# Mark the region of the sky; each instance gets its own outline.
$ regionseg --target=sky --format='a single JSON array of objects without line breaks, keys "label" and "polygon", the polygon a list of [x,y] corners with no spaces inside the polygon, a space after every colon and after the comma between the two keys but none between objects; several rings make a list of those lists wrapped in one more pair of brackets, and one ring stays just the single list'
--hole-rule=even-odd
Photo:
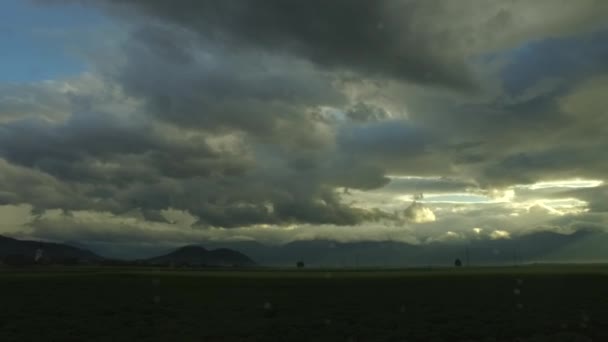
[{"label": "sky", "polygon": [[174,246],[210,242],[253,241],[268,245],[321,239],[341,242],[394,241],[420,245],[482,237],[489,240],[509,239],[535,232],[570,234],[580,230],[607,231],[608,223],[607,147],[608,98],[608,3],[600,0],[481,1],[417,0],[254,1],[68,0],[2,0],[0,26],[0,234],[19,238],[78,242],[109,254],[144,246]]}]

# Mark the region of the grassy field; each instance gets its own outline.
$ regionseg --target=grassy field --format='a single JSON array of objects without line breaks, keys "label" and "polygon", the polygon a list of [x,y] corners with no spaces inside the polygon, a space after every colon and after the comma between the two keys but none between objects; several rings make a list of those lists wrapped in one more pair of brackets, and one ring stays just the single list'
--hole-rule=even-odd
[{"label": "grassy field", "polygon": [[466,269],[372,270],[349,271],[323,270],[181,271],[127,268],[80,268],[0,269],[0,341],[517,341],[608,341],[608,268],[603,266],[538,266],[534,267]]}]

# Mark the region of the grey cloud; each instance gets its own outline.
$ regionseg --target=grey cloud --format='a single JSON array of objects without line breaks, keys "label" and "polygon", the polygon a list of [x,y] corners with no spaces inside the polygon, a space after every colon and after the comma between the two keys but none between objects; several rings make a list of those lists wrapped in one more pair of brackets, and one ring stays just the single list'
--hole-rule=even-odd
[{"label": "grey cloud", "polygon": [[288,2],[273,0],[261,3],[254,1],[174,1],[170,3],[160,0],[93,0],[88,3],[108,5],[112,13],[119,13],[128,9],[171,23],[196,33],[208,41],[219,41],[237,50],[252,49],[270,51],[308,59],[320,66],[336,70],[349,70],[369,75],[460,88],[472,87],[475,77],[469,68],[469,61],[477,55],[490,53],[547,37],[566,37],[602,27],[608,6],[601,1],[585,0],[577,2],[544,0],[531,3],[527,1],[489,1],[481,5],[475,0],[454,2],[447,0],[416,1],[408,0],[387,0],[375,1],[355,0]]},{"label": "grey cloud", "polygon": [[[191,42],[191,48],[185,49],[181,44],[187,45],[188,41],[183,32],[166,26],[148,26],[134,35],[125,45],[125,64],[102,66],[129,94],[142,99],[147,103],[148,112],[167,122],[209,131],[243,131],[260,139],[285,143],[290,140],[292,146],[317,146],[327,139],[318,128],[324,123],[315,114],[320,106],[339,106],[345,103],[344,95],[332,86],[332,78],[316,70],[306,62],[295,61],[263,53],[237,54],[223,48],[219,45],[202,45],[198,42]],[[185,50],[172,51],[174,44]]]},{"label": "grey cloud", "polygon": [[175,1],[170,4],[163,1],[104,1],[119,5],[131,5],[149,15],[162,18],[196,32],[209,41],[219,41],[238,50],[250,48],[284,53],[306,58],[319,66],[346,71],[350,70],[385,77],[409,80],[429,84],[437,84],[452,87],[471,87],[473,82],[466,65],[462,59],[439,50],[443,32],[431,34],[417,28],[415,17],[425,14],[425,5],[442,11],[440,4],[427,5],[422,2],[402,1],[375,1],[355,0],[289,2],[271,0],[260,3],[252,1]]},{"label": "grey cloud", "polygon": [[[2,203],[31,203],[37,208],[88,209],[123,214],[137,208],[149,221],[163,221],[160,211],[169,207],[186,210],[198,217],[197,228],[249,226],[259,224],[332,224],[349,226],[376,220],[394,220],[394,215],[347,204],[336,188],[372,190],[388,184],[387,174],[447,176],[437,181],[417,180],[389,183],[387,193],[461,191],[477,187],[500,187],[558,177],[604,177],[608,165],[598,157],[607,144],[602,137],[601,101],[603,82],[587,84],[565,72],[562,81],[570,86],[526,90],[515,100],[501,88],[502,74],[478,59],[492,59],[487,54],[504,53],[504,59],[517,58],[504,50],[530,40],[551,36],[585,34],[605,9],[602,4],[595,12],[577,3],[547,11],[552,2],[489,2],[481,7],[474,1],[310,1],[306,2],[264,1],[97,1],[87,2],[110,4],[110,11],[129,7],[146,18],[129,19],[133,31],[109,59],[93,59],[100,85],[92,92],[69,94],[54,91],[34,96],[33,106],[22,100],[27,87],[0,98],[0,153],[11,170],[26,170],[23,176],[11,171],[5,180],[22,184],[22,189],[8,187],[0,195]],[[450,221],[469,230],[478,222],[492,227],[510,225],[509,211],[484,207],[490,218],[479,219],[480,211],[472,211]],[[495,87],[471,95],[443,90],[473,88],[478,82]],[[531,78],[512,83],[532,87],[539,78],[523,70],[515,76]],[[429,225],[446,230],[445,221]],[[531,16],[517,16],[529,7]],[[367,81],[377,88],[366,92]]]},{"label": "grey cloud", "polygon": [[[301,169],[292,167],[284,158],[272,161],[261,156],[255,161],[248,160],[247,150],[236,149],[237,154],[213,149],[205,139],[179,139],[151,124],[139,122],[132,117],[127,122],[103,113],[75,114],[64,123],[53,124],[34,120],[15,121],[1,126],[0,135],[3,156],[20,167],[38,168],[40,177],[51,182],[55,188],[48,189],[49,193],[42,196],[29,189],[37,185],[32,181],[21,189],[3,193],[4,203],[30,203],[42,209],[62,208],[67,210],[84,209],[106,210],[116,213],[123,213],[139,207],[149,220],[160,220],[159,211],[171,207],[188,210],[200,218],[200,225],[207,226],[234,227],[265,223],[269,224],[313,222],[318,223],[352,224],[388,216],[383,213],[351,208],[341,203],[331,187],[371,188],[385,184],[382,171],[352,163],[350,168],[355,172],[344,175],[340,173],[345,165],[332,158],[322,163],[318,156],[311,161],[315,167]],[[57,188],[64,192],[59,196]],[[28,198],[35,194],[40,198]],[[6,181],[15,183],[15,178]]]},{"label": "grey cloud", "polygon": [[360,102],[358,103],[346,112],[347,117],[356,122],[372,122],[385,120],[391,117],[388,112],[383,108]]},{"label": "grey cloud", "polygon": [[[137,31],[125,46],[126,62],[112,75],[129,93],[148,101],[148,110],[163,120],[203,129],[240,130],[266,143],[318,149],[332,142],[332,128],[313,111],[320,106],[344,106],[348,104],[334,82],[342,69],[352,69],[355,78],[375,77],[389,79],[393,76],[425,83],[416,73],[398,73],[385,59],[396,52],[405,51],[404,65],[419,58],[432,64],[430,71],[441,74],[441,65],[463,56],[511,46],[530,38],[540,38],[548,34],[566,36],[593,28],[597,13],[605,10],[603,6],[591,12],[589,4],[568,5],[569,11],[553,11],[544,26],[531,21],[517,24],[512,19],[523,11],[544,15],[551,2],[541,2],[530,5],[517,1],[507,4],[495,2],[479,9],[470,3],[455,5],[445,1],[311,2],[296,4],[270,1],[254,5],[250,2],[177,2],[170,5],[161,1],[115,1],[113,4],[128,5],[149,15],[166,20],[164,24],[148,25]],[[556,176],[577,173],[578,169],[560,171],[566,163],[543,161],[549,166],[527,163],[520,156],[558,154],[549,150],[577,119],[564,114],[554,99],[563,93],[547,92],[511,104],[503,99],[478,99],[462,98],[453,101],[439,93],[431,93],[419,101],[405,92],[405,102],[412,122],[365,126],[347,132],[339,130],[338,141],[344,160],[365,159],[364,166],[390,172],[453,175],[464,172],[466,178],[478,178],[482,186],[502,186],[517,182],[531,182],[550,172]],[[358,122],[385,117],[387,112],[381,107],[361,103],[344,112]],[[454,148],[464,141],[478,142],[474,147]],[[512,165],[519,170],[508,174],[501,171]],[[464,45],[472,47],[468,53],[461,49]],[[432,58],[436,55],[446,56],[447,60]],[[532,143],[537,151],[529,151]]]},{"label": "grey cloud", "polygon": [[394,158],[400,155],[407,155],[412,157],[426,153],[433,142],[432,132],[428,131],[423,127],[417,127],[405,121],[397,120],[393,120],[362,126],[358,126],[343,130],[338,138],[340,144],[344,150],[349,151],[353,153],[372,158],[376,155],[380,158],[396,159]]},{"label": "grey cloud", "polygon": [[564,197],[571,197],[578,198],[585,201],[589,203],[589,208],[591,212],[599,213],[604,212],[608,212],[608,185],[601,185],[601,186],[590,188],[586,188],[570,190],[563,190],[552,195],[552,196],[557,198]]},{"label": "grey cloud", "polygon": [[392,178],[389,184],[381,190],[384,192],[397,193],[430,193],[453,192],[464,192],[478,187],[474,181],[442,177],[438,178],[434,177],[414,177],[410,178]]},{"label": "grey cloud", "polygon": [[11,164],[4,159],[0,159],[0,181],[3,190],[0,193],[0,202],[3,204],[30,204],[37,210],[43,210],[49,208],[82,209],[95,206],[92,200],[85,195],[85,189],[76,185],[66,184],[51,176],[38,170]]},{"label": "grey cloud", "polygon": [[60,89],[61,85],[55,82],[42,82],[35,84],[0,84],[0,122],[6,122],[27,117],[42,117],[51,120],[56,120],[64,118],[66,110],[70,105],[70,101],[69,97],[63,94]]}]

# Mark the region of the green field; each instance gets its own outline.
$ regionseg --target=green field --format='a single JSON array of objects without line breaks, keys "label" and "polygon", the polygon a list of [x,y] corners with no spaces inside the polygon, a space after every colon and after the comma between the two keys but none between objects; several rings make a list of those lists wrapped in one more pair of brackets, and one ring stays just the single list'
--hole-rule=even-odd
[{"label": "green field", "polygon": [[0,269],[0,341],[515,341],[608,341],[608,268],[603,266],[533,266],[517,268],[477,269],[362,270],[358,271],[316,270],[191,271],[124,268],[76,268]]}]

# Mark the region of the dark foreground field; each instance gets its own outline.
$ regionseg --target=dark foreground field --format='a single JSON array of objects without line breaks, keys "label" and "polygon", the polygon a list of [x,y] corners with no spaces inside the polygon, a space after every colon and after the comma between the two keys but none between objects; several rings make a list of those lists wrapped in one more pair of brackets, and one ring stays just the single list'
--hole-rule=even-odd
[{"label": "dark foreground field", "polygon": [[596,266],[573,267],[527,267],[500,269],[375,271],[166,271],[135,269],[83,269],[79,268],[0,270],[0,341],[514,341],[608,341],[608,268]]}]

